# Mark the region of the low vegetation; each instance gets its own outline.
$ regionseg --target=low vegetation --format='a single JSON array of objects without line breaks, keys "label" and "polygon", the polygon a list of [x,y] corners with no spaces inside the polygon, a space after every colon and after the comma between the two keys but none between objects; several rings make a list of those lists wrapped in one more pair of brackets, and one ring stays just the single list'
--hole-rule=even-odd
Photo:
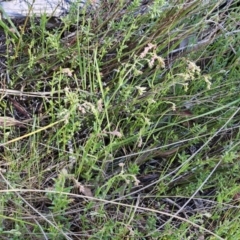
[{"label": "low vegetation", "polygon": [[97,9],[86,5],[85,9],[72,8],[69,14],[60,19],[51,18],[44,15],[40,18],[28,17],[24,19],[5,19],[1,21],[1,100],[0,107],[1,117],[0,176],[1,180],[0,229],[1,239],[162,239],[166,240],[185,239],[240,239],[240,223],[239,200],[240,196],[239,125],[240,116],[239,79],[240,40],[239,29],[239,1],[170,1],[115,1],[103,0]]}]

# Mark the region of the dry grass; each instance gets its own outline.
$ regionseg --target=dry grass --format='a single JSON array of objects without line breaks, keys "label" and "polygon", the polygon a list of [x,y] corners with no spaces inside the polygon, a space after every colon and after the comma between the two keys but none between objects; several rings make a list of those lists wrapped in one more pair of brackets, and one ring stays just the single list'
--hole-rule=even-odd
[{"label": "dry grass", "polygon": [[183,4],[170,1],[161,6],[161,1],[154,1],[140,7],[138,3],[104,1],[97,13],[72,13],[56,24],[44,16],[40,19],[29,18],[11,24],[6,20],[2,24],[4,31],[1,35],[6,47],[2,47],[1,90],[0,121],[2,138],[0,155],[1,197],[1,239],[201,239],[238,239],[239,166],[238,161],[239,130],[238,64],[239,60],[238,41],[238,1],[231,1],[220,9],[221,2],[216,1],[203,5],[201,0]]}]

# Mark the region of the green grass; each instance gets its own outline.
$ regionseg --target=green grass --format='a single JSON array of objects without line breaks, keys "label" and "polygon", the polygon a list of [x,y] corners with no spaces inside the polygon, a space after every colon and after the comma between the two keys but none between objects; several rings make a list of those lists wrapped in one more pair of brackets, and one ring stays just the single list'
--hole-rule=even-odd
[{"label": "green grass", "polygon": [[[49,27],[52,20],[43,15],[41,19],[27,18],[21,22],[7,19],[1,22],[5,38],[7,51],[2,53],[6,67],[1,69],[1,112],[0,175],[1,179],[0,222],[1,239],[203,239],[239,239],[239,142],[239,60],[240,56],[238,27],[239,13],[237,0],[222,9],[215,11],[222,1],[211,1],[205,5],[200,0],[187,4],[171,1],[152,1],[147,12],[139,15],[140,1],[135,1],[130,4],[120,1],[114,3],[104,0],[97,12],[87,10],[79,11],[74,10],[54,27]],[[182,39],[189,39],[188,44],[183,46]],[[179,45],[183,48],[180,52]]]}]

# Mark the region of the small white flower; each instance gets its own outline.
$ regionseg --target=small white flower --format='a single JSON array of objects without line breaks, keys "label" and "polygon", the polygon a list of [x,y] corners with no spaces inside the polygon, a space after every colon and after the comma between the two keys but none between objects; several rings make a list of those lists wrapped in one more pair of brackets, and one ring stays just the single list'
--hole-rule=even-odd
[{"label": "small white flower", "polygon": [[134,185],[137,186],[139,186],[140,182],[138,179],[135,179]]},{"label": "small white flower", "polygon": [[152,123],[149,118],[145,117],[144,118],[145,122],[149,127]]},{"label": "small white flower", "polygon": [[208,91],[211,87],[212,83],[210,82],[211,78],[209,75],[203,75],[204,81],[205,81],[207,85],[207,86]]},{"label": "small white flower", "polygon": [[200,73],[201,71],[200,67],[195,64],[194,62],[188,61],[187,60],[188,64],[188,70],[193,73]]},{"label": "small white flower", "polygon": [[138,91],[138,93],[140,96],[143,95],[144,91],[145,93],[147,88],[145,87],[136,86],[136,88]]},{"label": "small white flower", "polygon": [[125,165],[125,164],[121,162],[122,163],[117,164],[120,166],[118,167],[124,167]]},{"label": "small white flower", "polygon": [[158,62],[158,66],[161,68],[165,68],[165,63],[163,58],[159,56],[156,55],[156,58]]},{"label": "small white flower", "polygon": [[183,85],[184,87],[184,91],[187,92],[188,90],[188,83],[184,83]]}]

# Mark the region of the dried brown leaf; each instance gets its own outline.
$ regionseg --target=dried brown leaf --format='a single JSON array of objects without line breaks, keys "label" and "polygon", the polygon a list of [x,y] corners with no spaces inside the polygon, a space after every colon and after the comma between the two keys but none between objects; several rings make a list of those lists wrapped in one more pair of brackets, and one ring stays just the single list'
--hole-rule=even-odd
[{"label": "dried brown leaf", "polygon": [[91,189],[83,185],[74,178],[72,178],[73,181],[75,186],[79,191],[79,192],[88,197],[93,197],[93,195]]},{"label": "dried brown leaf", "polygon": [[120,138],[123,136],[122,133],[118,132],[120,131],[115,130],[114,131],[108,132],[110,134],[114,136],[116,136]]},{"label": "dried brown leaf", "polygon": [[0,117],[0,126],[4,127],[19,126],[23,126],[25,125],[21,122],[13,118],[9,117]]},{"label": "dried brown leaf", "polygon": [[89,197],[93,197],[93,195],[91,189],[82,185],[81,185],[79,189],[80,192],[84,195]]},{"label": "dried brown leaf", "polygon": [[97,103],[97,107],[99,112],[102,112],[103,110],[103,103],[102,99],[99,99]]},{"label": "dried brown leaf", "polygon": [[66,74],[70,77],[72,77],[72,72],[74,71],[69,68],[63,68],[62,70],[61,68],[61,73]]}]

